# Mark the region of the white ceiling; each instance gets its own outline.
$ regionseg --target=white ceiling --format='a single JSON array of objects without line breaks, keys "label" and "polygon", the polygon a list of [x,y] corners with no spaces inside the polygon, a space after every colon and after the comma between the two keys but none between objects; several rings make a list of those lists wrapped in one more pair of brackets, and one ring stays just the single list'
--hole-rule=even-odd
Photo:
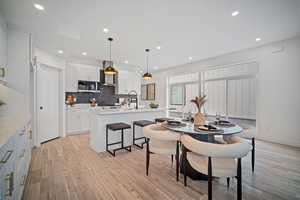
[{"label": "white ceiling", "polygon": [[[58,49],[62,49],[65,57],[82,57],[81,52],[87,52],[89,58],[108,59],[108,45],[106,40],[108,36],[112,36],[115,40],[113,44],[113,59],[115,63],[124,64],[125,59],[129,61],[128,67],[139,66],[145,70],[145,48],[151,48],[150,65],[152,69],[156,66],[162,69],[179,65],[190,62],[188,57],[192,57],[194,61],[214,56],[260,45],[274,41],[292,37],[300,33],[300,0],[294,0],[125,0],[19,0],[0,0],[1,11],[8,23],[15,25],[29,32],[33,33],[36,46],[48,52],[57,54]],[[33,7],[34,2],[45,6],[45,11],[39,11]],[[232,17],[231,13],[237,9],[240,13],[237,17]],[[111,31],[107,33],[101,32],[103,28],[107,28]],[[257,37],[263,38],[260,42],[254,42]],[[157,50],[155,46],[161,46],[161,50]]]}]

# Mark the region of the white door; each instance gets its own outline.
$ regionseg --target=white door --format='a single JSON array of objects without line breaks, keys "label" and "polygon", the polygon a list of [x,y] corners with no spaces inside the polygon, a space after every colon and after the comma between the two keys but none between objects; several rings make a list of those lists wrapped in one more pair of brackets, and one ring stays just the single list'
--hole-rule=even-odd
[{"label": "white door", "polygon": [[37,117],[38,123],[38,137],[40,143],[59,137],[59,71],[53,68],[41,64],[37,74],[37,91],[38,119]]}]

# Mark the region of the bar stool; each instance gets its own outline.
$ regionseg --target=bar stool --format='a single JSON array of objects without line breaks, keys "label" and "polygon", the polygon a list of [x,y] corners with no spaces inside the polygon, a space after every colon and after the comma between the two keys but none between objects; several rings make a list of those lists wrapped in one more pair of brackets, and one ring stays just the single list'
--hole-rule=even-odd
[{"label": "bar stool", "polygon": [[155,122],[157,123],[161,123],[169,120],[174,120],[171,118],[155,118]]},{"label": "bar stool", "polygon": [[[120,122],[122,123],[117,123],[107,124],[106,127],[106,151],[111,154],[111,155],[115,157],[115,152],[119,150],[124,149],[130,152],[131,152],[131,146],[128,146],[124,147],[124,131],[125,129],[129,129],[132,127],[128,124],[124,123]],[[113,143],[108,143],[108,130],[116,131],[121,130],[121,141]],[[116,145],[117,144],[121,144],[121,147],[116,149],[113,149],[113,152],[112,152],[107,148],[112,145]]]},{"label": "bar stool", "polygon": [[[134,121],[133,124],[133,145],[134,145],[142,149],[143,149],[143,146],[146,142],[146,138],[144,137],[140,137],[136,138],[135,135],[135,126],[145,127],[146,126],[151,124],[155,124],[154,123],[153,121],[145,120],[141,120],[137,121]],[[144,142],[140,144],[142,145],[140,145],[135,143],[135,141],[143,139],[144,139]]]}]

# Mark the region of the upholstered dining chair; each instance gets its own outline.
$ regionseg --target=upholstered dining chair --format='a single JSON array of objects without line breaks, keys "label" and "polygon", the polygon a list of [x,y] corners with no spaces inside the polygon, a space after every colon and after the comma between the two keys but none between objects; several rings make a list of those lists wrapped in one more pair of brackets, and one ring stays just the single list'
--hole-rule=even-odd
[{"label": "upholstered dining chair", "polygon": [[252,157],[251,156],[252,168],[252,172],[254,172],[255,166],[255,142],[256,132],[257,132],[255,127],[253,126],[252,126],[241,124],[238,125],[243,129],[243,131],[240,135],[241,137],[251,141],[252,149],[251,155]]},{"label": "upholstered dining chair", "polygon": [[150,153],[169,155],[175,155],[176,161],[176,179],[178,182],[179,178],[179,140],[181,135],[179,133],[168,130],[161,126],[161,124],[153,124],[142,128],[142,133],[145,138],[146,136],[146,175],[148,176],[149,167],[150,159]]},{"label": "upholstered dining chair", "polygon": [[251,149],[251,145],[237,137],[226,138],[229,144],[219,144],[203,142],[199,141],[188,135],[183,135],[180,139],[182,144],[182,148],[184,179],[184,185],[187,186],[186,167],[187,161],[193,168],[201,173],[208,175],[208,199],[211,200],[212,198],[212,181],[213,177],[225,177],[229,180],[228,178],[233,177],[237,177],[237,199],[240,200],[242,199],[242,168],[241,163],[242,157],[246,156]]}]

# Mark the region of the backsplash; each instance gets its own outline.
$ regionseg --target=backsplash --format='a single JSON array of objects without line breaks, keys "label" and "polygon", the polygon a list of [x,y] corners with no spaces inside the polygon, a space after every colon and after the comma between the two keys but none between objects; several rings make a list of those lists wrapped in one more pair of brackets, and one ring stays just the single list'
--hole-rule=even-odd
[{"label": "backsplash", "polygon": [[111,106],[115,104],[117,100],[116,101],[115,92],[115,87],[113,86],[108,86],[102,85],[104,86],[101,86],[99,91],[95,92],[66,92],[66,98],[69,94],[70,95],[77,99],[76,104],[85,103],[90,103],[90,99],[92,98],[96,98],[97,102],[98,105],[103,106]]}]

